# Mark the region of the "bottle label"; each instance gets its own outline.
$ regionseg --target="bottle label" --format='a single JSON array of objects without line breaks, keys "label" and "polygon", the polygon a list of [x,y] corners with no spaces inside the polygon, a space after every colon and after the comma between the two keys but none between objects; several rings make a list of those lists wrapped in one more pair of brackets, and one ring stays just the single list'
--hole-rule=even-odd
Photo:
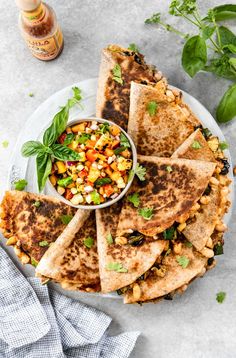
[{"label": "bottle label", "polygon": [[25,33],[23,35],[27,44],[33,55],[34,56],[39,59],[44,60],[49,60],[55,58],[61,50],[61,49],[63,45],[63,35],[61,30],[59,26],[58,25],[57,30],[53,36],[49,36],[48,38],[41,39],[37,39]]}]

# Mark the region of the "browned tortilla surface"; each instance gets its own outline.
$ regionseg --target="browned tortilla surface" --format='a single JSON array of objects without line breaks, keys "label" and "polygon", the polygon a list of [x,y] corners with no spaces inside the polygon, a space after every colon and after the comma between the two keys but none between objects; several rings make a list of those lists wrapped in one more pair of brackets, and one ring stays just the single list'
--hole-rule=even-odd
[{"label": "browned tortilla surface", "polygon": [[[191,208],[199,199],[206,188],[215,168],[214,163],[200,161],[181,159],[162,158],[143,156],[138,156],[138,160],[141,165],[146,168],[146,172],[145,181],[141,181],[135,178],[127,196],[135,193],[139,194],[140,200],[139,208],[153,208],[153,215],[150,220],[146,220],[140,215],[138,211],[129,200],[124,200],[122,210],[119,219],[117,231],[117,236],[121,236],[130,230],[136,230],[148,236],[153,236],[163,231],[174,223],[180,216],[189,212]],[[171,173],[166,169],[171,168]]]},{"label": "browned tortilla surface", "polygon": [[[43,247],[38,244],[42,241],[46,241],[50,244],[56,240],[66,226],[61,222],[61,216],[66,215],[74,215],[76,209],[71,207],[52,197],[20,191],[7,191],[1,204],[1,228],[3,235],[7,238],[15,236],[24,252],[37,261],[39,261],[43,255],[47,250],[49,246]],[[41,202],[38,208],[33,204],[37,201]]]}]

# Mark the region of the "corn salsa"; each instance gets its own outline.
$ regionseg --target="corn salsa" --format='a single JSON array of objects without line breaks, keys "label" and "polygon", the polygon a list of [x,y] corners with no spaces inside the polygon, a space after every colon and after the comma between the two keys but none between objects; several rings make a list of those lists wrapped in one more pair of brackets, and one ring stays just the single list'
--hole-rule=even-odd
[{"label": "corn salsa", "polygon": [[97,205],[116,198],[126,186],[128,182],[129,173],[133,164],[131,146],[129,141],[123,132],[114,124],[110,124],[107,122],[101,123],[97,121],[85,121],[66,128],[57,140],[58,144],[62,144],[79,153],[79,157],[78,161],[60,161],[54,160],[50,177],[51,184],[56,188],[57,192],[74,205]]}]

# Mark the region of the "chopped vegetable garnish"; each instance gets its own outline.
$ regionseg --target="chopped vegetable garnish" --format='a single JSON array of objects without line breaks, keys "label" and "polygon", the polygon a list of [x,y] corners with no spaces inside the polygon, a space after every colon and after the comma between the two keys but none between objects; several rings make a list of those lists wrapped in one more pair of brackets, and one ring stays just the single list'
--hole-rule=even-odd
[{"label": "chopped vegetable garnish", "polygon": [[39,246],[44,247],[48,246],[50,244],[45,240],[40,242],[39,241]]},{"label": "chopped vegetable garnish", "polygon": [[40,207],[41,203],[40,201],[35,201],[33,205],[34,206],[37,208]]},{"label": "chopped vegetable garnish", "polygon": [[136,207],[137,208],[139,206],[140,202],[139,194],[138,193],[134,193],[134,194],[128,196],[127,199],[127,200],[133,204],[135,208]]},{"label": "chopped vegetable garnish", "polygon": [[113,80],[114,80],[118,83],[122,85],[123,85],[122,75],[121,70],[121,68],[119,64],[116,64],[113,69],[112,71],[113,75]]},{"label": "chopped vegetable garnish", "polygon": [[221,291],[220,293],[219,291],[216,295],[216,299],[218,303],[223,303],[226,297],[226,292]]},{"label": "chopped vegetable garnish", "polygon": [[[86,120],[70,126],[57,138],[57,142],[52,146],[54,159],[53,160],[50,177],[50,182],[57,189],[58,193],[71,202],[74,206],[83,205],[97,205],[116,198],[128,184],[129,176],[133,163],[131,146],[129,140],[117,125],[106,122],[100,124],[97,120],[91,121]],[[140,166],[137,174],[142,179],[145,173],[145,169]],[[60,147],[55,154],[56,145]],[[71,153],[65,153],[68,149]]]},{"label": "chopped vegetable garnish", "polygon": [[202,131],[203,135],[206,139],[210,137],[212,135],[211,131],[207,128],[203,128]]},{"label": "chopped vegetable garnish", "polygon": [[219,148],[222,150],[224,150],[228,148],[228,143],[224,142],[220,142],[219,144]]},{"label": "chopped vegetable garnish", "polygon": [[31,93],[29,93],[29,97],[34,97],[34,95],[31,91]]},{"label": "chopped vegetable garnish", "polygon": [[167,229],[163,232],[163,238],[166,240],[173,240],[177,238],[177,233],[175,227],[171,226],[173,227],[171,227]]},{"label": "chopped vegetable garnish", "polygon": [[140,51],[136,44],[135,43],[131,43],[131,45],[130,43],[128,48],[131,52],[132,51],[136,53],[139,53]]},{"label": "chopped vegetable garnish", "polygon": [[32,257],[31,258],[31,264],[35,267],[37,267],[38,263],[39,262]]},{"label": "chopped vegetable garnish", "polygon": [[167,167],[166,165],[166,172],[167,170],[170,174],[173,170],[172,168],[169,164]]},{"label": "chopped vegetable garnish", "polygon": [[214,247],[214,254],[217,255],[222,255],[224,253],[223,250],[223,245],[221,243],[217,243]]},{"label": "chopped vegetable garnish", "polygon": [[106,265],[106,269],[110,271],[114,271],[122,273],[125,273],[129,271],[125,268],[124,268],[122,264],[117,262],[111,262]]},{"label": "chopped vegetable garnish", "polygon": [[128,182],[132,180],[135,174],[134,170],[131,169],[129,172],[128,178]]},{"label": "chopped vegetable garnish", "polygon": [[192,146],[193,149],[200,149],[202,147],[200,143],[196,140],[194,140],[191,146]]},{"label": "chopped vegetable garnish", "polygon": [[185,256],[180,256],[176,258],[176,260],[181,267],[182,265],[183,270],[185,267],[186,269],[189,264],[189,262],[190,260]]},{"label": "chopped vegetable garnish", "polygon": [[147,106],[147,110],[150,116],[154,116],[156,114],[158,107],[158,103],[155,101],[152,101],[148,102]]},{"label": "chopped vegetable garnish", "polygon": [[71,215],[64,215],[60,216],[60,219],[64,225],[70,224],[68,223],[72,220],[73,216]]},{"label": "chopped vegetable garnish", "polygon": [[3,148],[7,148],[9,144],[10,143],[6,140],[2,142],[2,144]]},{"label": "chopped vegetable garnish", "polygon": [[139,215],[143,217],[146,220],[150,220],[152,218],[153,214],[153,208],[142,208],[138,210]]},{"label": "chopped vegetable garnish", "polygon": [[193,246],[191,242],[186,241],[185,244],[185,246],[191,248]]},{"label": "chopped vegetable garnish", "polygon": [[113,244],[113,239],[111,233],[109,233],[106,238],[108,244]]},{"label": "chopped vegetable garnish", "polygon": [[23,179],[16,181],[14,184],[15,190],[19,190],[20,191],[24,190],[28,183],[25,179]]},{"label": "chopped vegetable garnish", "polygon": [[141,165],[138,162],[135,170],[135,173],[138,177],[140,181],[144,181],[145,179],[146,172],[146,168]]},{"label": "chopped vegetable garnish", "polygon": [[87,238],[83,240],[85,241],[83,241],[85,246],[88,248],[91,248],[92,247],[94,243],[94,239],[90,237]]}]

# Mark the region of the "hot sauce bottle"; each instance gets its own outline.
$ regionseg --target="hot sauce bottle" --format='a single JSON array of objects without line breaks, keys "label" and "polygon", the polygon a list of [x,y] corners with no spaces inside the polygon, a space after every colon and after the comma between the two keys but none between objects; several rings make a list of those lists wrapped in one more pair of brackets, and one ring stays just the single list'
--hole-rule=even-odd
[{"label": "hot sauce bottle", "polygon": [[63,35],[61,30],[57,22],[55,13],[51,7],[40,0],[16,0],[16,5],[21,9],[19,20],[19,25],[24,39],[33,56],[41,60],[48,61],[56,58],[61,52],[63,48]]}]

